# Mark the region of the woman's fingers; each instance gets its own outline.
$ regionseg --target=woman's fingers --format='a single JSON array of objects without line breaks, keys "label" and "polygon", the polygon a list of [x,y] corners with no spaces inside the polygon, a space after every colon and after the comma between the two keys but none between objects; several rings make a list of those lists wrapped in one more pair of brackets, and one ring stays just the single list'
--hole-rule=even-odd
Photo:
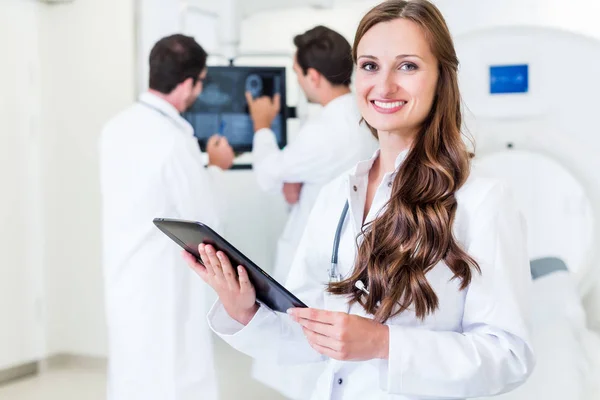
[{"label": "woman's fingers", "polygon": [[336,352],[340,350],[342,345],[339,341],[331,337],[317,333],[309,329],[303,327],[303,332],[307,338],[310,342],[329,349]]},{"label": "woman's fingers", "polygon": [[208,283],[209,276],[206,267],[199,262],[198,261],[195,256],[184,250],[183,249],[182,255],[187,264],[207,283]]},{"label": "woman's fingers", "polygon": [[237,269],[239,277],[240,292],[243,294],[249,293],[253,293],[254,292],[254,288],[249,279],[249,277],[246,270],[243,266],[238,266]]},{"label": "woman's fingers", "polygon": [[222,272],[229,288],[231,290],[238,292],[240,291],[240,286],[238,282],[236,273],[233,268],[227,256],[222,252],[220,251],[216,253],[221,265]]},{"label": "woman's fingers", "polygon": [[316,351],[321,354],[334,359],[338,359],[339,360],[340,358],[337,352],[327,347],[319,345],[319,344],[312,342],[309,339],[309,345]]},{"label": "woman's fingers", "polygon": [[210,245],[205,245],[205,250],[214,272],[215,277],[218,279],[224,279],[221,263],[217,257],[215,249]]},{"label": "woman's fingers", "polygon": [[199,252],[204,263],[208,274],[212,275],[216,279],[227,285],[228,289],[236,292],[240,292],[240,286],[238,282],[237,275],[228,258],[223,252],[219,251],[217,252],[213,246],[201,244],[199,247]]},{"label": "woman's fingers", "polygon": [[322,335],[336,339],[336,340],[340,338],[339,327],[334,325],[324,323],[312,320],[303,318],[295,318],[296,322],[302,325],[305,329],[316,333]]},{"label": "woman's fingers", "polygon": [[294,317],[299,318],[306,319],[327,324],[334,325],[338,324],[342,320],[347,317],[346,313],[335,312],[318,309],[310,308],[292,308],[287,312]]},{"label": "woman's fingers", "polygon": [[215,274],[214,268],[211,263],[207,253],[206,251],[206,247],[203,243],[198,246],[198,251],[200,255],[201,260],[207,271],[207,272],[210,276],[214,276]]}]

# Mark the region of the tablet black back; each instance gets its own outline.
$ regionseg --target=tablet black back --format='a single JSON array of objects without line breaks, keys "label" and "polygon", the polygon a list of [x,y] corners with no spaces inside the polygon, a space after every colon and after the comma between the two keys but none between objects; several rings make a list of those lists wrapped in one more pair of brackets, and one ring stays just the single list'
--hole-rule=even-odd
[{"label": "tablet black back", "polygon": [[152,221],[159,229],[184,249],[196,257],[201,262],[197,246],[202,243],[211,245],[218,251],[224,252],[229,258],[234,269],[239,265],[245,266],[251,282],[255,287],[257,299],[273,310],[285,313],[288,308],[307,306],[303,303],[248,258],[209,227],[199,222],[160,218],[156,218]]}]

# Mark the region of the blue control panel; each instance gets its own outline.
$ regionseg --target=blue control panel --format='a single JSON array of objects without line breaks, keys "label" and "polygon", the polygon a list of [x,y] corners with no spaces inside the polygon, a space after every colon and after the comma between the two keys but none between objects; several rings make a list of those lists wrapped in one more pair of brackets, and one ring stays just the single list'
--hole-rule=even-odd
[{"label": "blue control panel", "polygon": [[529,89],[528,74],[528,64],[522,64],[520,65],[504,65],[490,66],[490,94],[497,94],[522,93],[527,93]]}]

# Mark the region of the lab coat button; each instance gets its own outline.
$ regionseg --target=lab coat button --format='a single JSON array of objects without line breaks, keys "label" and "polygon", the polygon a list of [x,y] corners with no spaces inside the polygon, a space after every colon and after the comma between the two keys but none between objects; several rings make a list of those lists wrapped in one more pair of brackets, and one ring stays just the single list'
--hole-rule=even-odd
[{"label": "lab coat button", "polygon": [[339,386],[340,385],[343,383],[343,379],[341,378],[339,378],[337,382],[338,382]]},{"label": "lab coat button", "polygon": [[357,186],[355,185],[354,184],[353,189],[356,193],[357,189]]}]

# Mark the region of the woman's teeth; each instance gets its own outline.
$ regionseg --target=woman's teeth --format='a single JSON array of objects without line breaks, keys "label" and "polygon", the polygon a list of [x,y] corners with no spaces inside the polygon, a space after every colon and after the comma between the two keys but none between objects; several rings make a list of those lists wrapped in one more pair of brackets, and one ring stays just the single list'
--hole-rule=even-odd
[{"label": "woman's teeth", "polygon": [[374,104],[380,108],[391,109],[403,106],[407,102],[403,101],[387,102],[373,101]]}]

